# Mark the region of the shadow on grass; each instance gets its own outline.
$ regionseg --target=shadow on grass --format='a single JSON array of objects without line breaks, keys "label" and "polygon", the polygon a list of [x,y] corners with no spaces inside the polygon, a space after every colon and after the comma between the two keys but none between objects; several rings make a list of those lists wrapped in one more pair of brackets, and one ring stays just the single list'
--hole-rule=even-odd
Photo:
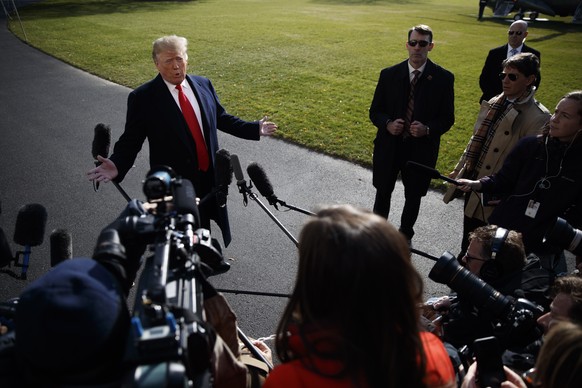
[{"label": "shadow on grass", "polygon": [[147,11],[149,9],[153,9],[157,11],[171,10],[178,3],[200,3],[204,0],[138,0],[116,1],[89,0],[87,1],[68,1],[45,3],[41,1],[30,5],[24,8],[30,11],[26,15],[27,20],[70,17],[94,15],[131,13]]},{"label": "shadow on grass", "polygon": [[[542,35],[535,38],[530,37],[526,38],[528,43],[532,43],[552,40],[563,36],[571,32],[582,32],[582,26],[570,23],[571,18],[564,18],[564,20],[538,20],[528,23],[530,31],[535,28],[537,34],[541,34]],[[472,21],[477,25],[492,24],[498,24],[501,31],[508,29],[513,20],[510,18],[486,17],[481,20],[477,20],[476,14]],[[465,17],[468,19],[472,19],[471,15],[460,15]],[[500,44],[506,43],[503,39],[502,35],[500,35],[501,39]]]}]

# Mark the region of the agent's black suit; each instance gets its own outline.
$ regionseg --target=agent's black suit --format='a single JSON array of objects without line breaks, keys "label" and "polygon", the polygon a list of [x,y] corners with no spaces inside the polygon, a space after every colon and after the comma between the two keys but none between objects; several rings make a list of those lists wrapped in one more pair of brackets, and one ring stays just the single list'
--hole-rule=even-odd
[{"label": "agent's black suit", "polygon": [[388,217],[391,195],[400,171],[405,190],[406,203],[402,214],[400,230],[410,239],[414,235],[413,226],[418,215],[421,197],[426,195],[431,178],[420,171],[405,169],[406,163],[412,161],[431,167],[435,167],[438,156],[441,135],[448,131],[454,122],[454,75],[440,66],[428,60],[415,88],[413,119],[430,127],[429,136],[417,137],[390,134],[387,129],[387,122],[405,117],[410,87],[408,59],[401,63],[382,70],[379,79],[371,105],[369,115],[371,121],[378,129],[374,143],[373,166],[373,184],[377,191],[376,201],[374,208],[375,213]]},{"label": "agent's black suit", "polygon": [[[148,139],[151,166],[165,165],[171,167],[180,177],[191,180],[195,188],[197,197],[202,198],[212,190],[215,181],[214,170],[215,154],[219,148],[217,134],[217,129],[241,138],[252,140],[259,140],[259,121],[247,122],[229,114],[222,106],[210,80],[200,76],[187,75],[186,80],[191,86],[200,105],[205,141],[211,160],[211,166],[207,172],[199,172],[195,143],[180,109],[159,73],[156,78],[140,86],[129,94],[125,130],[115,145],[114,152],[110,158],[115,164],[119,172],[116,181],[121,182],[131,167],[146,138]],[[201,206],[200,210],[203,227],[208,227],[210,218],[216,220],[221,229],[225,246],[229,244],[231,237],[226,207],[219,207],[213,197],[209,202]]]},{"label": "agent's black suit", "polygon": [[[493,97],[502,93],[502,83],[498,75],[503,71],[502,62],[507,58],[508,44],[503,45],[490,50],[487,57],[479,79],[480,87],[483,93],[479,101],[479,103],[484,100],[488,101]],[[521,52],[527,52],[535,54],[541,62],[541,56],[540,52],[524,44],[523,45]],[[535,86],[538,88],[541,80],[541,73],[535,82]]]}]

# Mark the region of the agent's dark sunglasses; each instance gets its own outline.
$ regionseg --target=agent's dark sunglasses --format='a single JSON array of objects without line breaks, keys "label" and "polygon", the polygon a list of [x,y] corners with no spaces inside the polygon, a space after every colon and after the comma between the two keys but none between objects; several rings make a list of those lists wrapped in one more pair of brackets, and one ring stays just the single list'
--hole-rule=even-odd
[{"label": "agent's dark sunglasses", "polygon": [[507,75],[510,81],[514,82],[518,79],[518,75],[517,74],[507,73],[499,73],[499,79],[503,81]]},{"label": "agent's dark sunglasses", "polygon": [[408,45],[412,46],[410,47],[414,47],[418,44],[421,47],[427,47],[430,43],[430,42],[422,40],[410,40],[409,42],[408,40]]},{"label": "agent's dark sunglasses", "polygon": [[522,35],[523,32],[521,31],[508,31],[508,35],[513,36],[511,35],[515,35],[514,34],[518,36]]}]

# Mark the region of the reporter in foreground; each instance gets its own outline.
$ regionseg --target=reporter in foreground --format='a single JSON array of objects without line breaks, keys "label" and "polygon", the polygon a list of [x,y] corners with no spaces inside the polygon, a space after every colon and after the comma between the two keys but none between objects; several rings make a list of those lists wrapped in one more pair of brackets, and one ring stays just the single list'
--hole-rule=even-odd
[{"label": "reporter in foreground", "polygon": [[264,388],[283,387],[451,387],[455,387],[455,375],[449,358],[441,341],[431,333],[419,331],[419,306],[423,293],[422,279],[411,263],[407,242],[398,230],[381,217],[348,205],[323,208],[304,227],[299,238],[299,265],[295,287],[277,329],[276,352],[282,363],[273,369],[265,381]]}]

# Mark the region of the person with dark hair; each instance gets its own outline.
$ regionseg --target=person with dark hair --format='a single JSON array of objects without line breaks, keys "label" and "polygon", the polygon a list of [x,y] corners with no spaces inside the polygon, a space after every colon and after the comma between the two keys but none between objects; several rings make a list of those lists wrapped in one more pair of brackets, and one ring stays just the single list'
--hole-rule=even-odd
[{"label": "person with dark hair", "polygon": [[373,212],[387,219],[390,211],[392,193],[400,173],[405,192],[405,203],[402,211],[399,229],[410,243],[414,235],[414,226],[418,217],[422,198],[426,195],[432,177],[405,168],[409,160],[432,168],[436,165],[440,144],[440,137],[451,128],[454,122],[454,75],[450,72],[428,59],[428,54],[434,47],[433,32],[428,25],[416,25],[409,30],[406,46],[409,56],[407,60],[381,71],[369,112],[370,121],[377,127],[373,156],[373,184],[376,190]]},{"label": "person with dark hair", "polygon": [[[501,72],[503,92],[488,101],[482,101],[481,109],[474,127],[473,133],[459,161],[449,177],[454,179],[458,178],[477,179],[497,172],[501,167],[505,159],[518,140],[526,136],[539,134],[550,117],[549,110],[533,98],[536,90],[534,85],[539,73],[539,60],[533,53],[522,53],[504,59]],[[496,202],[476,193],[464,194],[463,236],[461,246],[461,252],[467,251],[468,243],[468,234],[476,228],[487,224],[487,219],[491,214]],[[445,203],[464,193],[451,184],[443,199]]]},{"label": "person with dark hair", "polygon": [[[217,129],[246,140],[259,140],[261,136],[271,136],[277,131],[277,125],[267,120],[266,116],[260,120],[252,122],[245,121],[228,113],[222,105],[210,80],[201,76],[187,74],[188,57],[187,48],[188,42],[186,38],[173,35],[159,38],[153,42],[152,55],[154,64],[159,73],[154,79],[140,86],[128,95],[127,116],[124,132],[114,146],[114,151],[109,160],[101,155],[97,158],[101,164],[87,173],[90,180],[98,182],[122,181],[131,168],[147,137],[149,145],[150,167],[162,165],[169,166],[180,176],[191,181],[199,198],[203,198],[215,188],[217,179],[215,172],[216,153],[219,149]],[[210,219],[215,220],[221,229],[225,246],[229,245],[231,237],[226,206],[220,206],[213,195],[206,202],[200,204],[201,226],[210,230]]]},{"label": "person with dark hair", "polygon": [[567,272],[563,247],[558,247],[544,240],[544,236],[559,216],[576,228],[582,227],[582,137],[582,91],[573,91],[563,96],[558,103],[548,125],[540,136],[522,138],[507,157],[502,167],[497,173],[483,177],[478,180],[458,179],[460,189],[466,192],[474,191],[499,196],[499,200],[487,222],[522,233],[526,252],[537,254],[545,268],[556,273]]},{"label": "person with dark hair", "polygon": [[[528,25],[526,21],[522,20],[517,20],[511,24],[508,30],[508,43],[490,50],[479,78],[479,84],[483,93],[478,102],[488,101],[493,97],[498,95],[503,91],[502,84],[497,76],[503,69],[503,61],[515,55],[522,53],[533,53],[541,62],[541,56],[540,52],[525,44],[525,41],[528,34]],[[538,71],[534,84],[537,89],[541,81],[541,75]]]},{"label": "person with dark hair", "polygon": [[538,319],[538,323],[544,328],[544,332],[548,333],[555,324],[561,321],[570,321],[582,325],[582,278],[575,275],[570,275],[557,278],[554,283],[551,290],[552,301],[550,305],[550,311],[545,314]]},{"label": "person with dark hair", "polygon": [[266,379],[264,388],[309,386],[316,387],[453,387],[455,383],[454,371],[443,345],[437,337],[427,332],[420,332],[418,306],[423,294],[423,281],[412,264],[406,241],[398,231],[384,219],[370,212],[347,205],[323,208],[305,224],[300,234],[298,272],[293,292],[277,328],[276,351],[282,364],[276,366]]}]

